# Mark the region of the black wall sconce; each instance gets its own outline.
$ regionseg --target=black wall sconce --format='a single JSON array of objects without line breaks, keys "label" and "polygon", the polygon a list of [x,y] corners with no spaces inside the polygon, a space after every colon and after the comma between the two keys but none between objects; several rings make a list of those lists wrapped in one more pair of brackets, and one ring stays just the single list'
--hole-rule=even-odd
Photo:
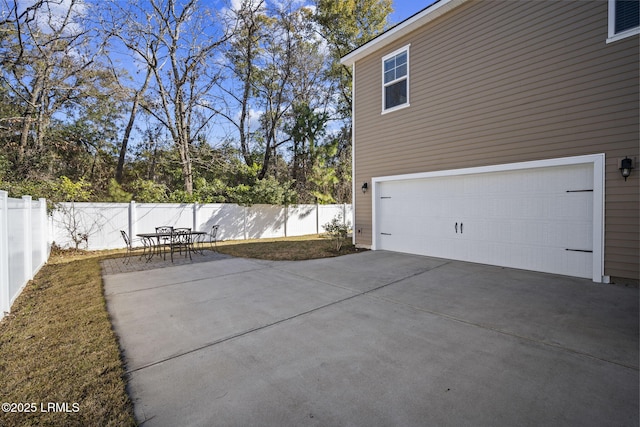
[{"label": "black wall sconce", "polygon": [[625,178],[625,182],[630,175],[633,168],[634,170],[633,161],[633,160],[626,157],[625,158],[621,160],[619,170],[621,171],[621,175]]},{"label": "black wall sconce", "polygon": [[366,182],[364,182],[361,188],[363,193],[366,193],[368,189],[368,183]]}]

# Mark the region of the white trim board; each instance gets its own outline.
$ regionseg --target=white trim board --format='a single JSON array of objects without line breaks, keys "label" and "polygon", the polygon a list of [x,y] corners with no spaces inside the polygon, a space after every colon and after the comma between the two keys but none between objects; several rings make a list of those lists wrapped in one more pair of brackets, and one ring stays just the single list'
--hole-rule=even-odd
[{"label": "white trim board", "polygon": [[400,23],[344,56],[340,60],[341,64],[347,66],[353,65],[357,61],[380,49],[381,49],[403,36],[423,26],[464,3],[469,0],[439,0],[415,15]]},{"label": "white trim board", "polygon": [[593,244],[592,281],[600,283],[608,283],[608,277],[604,276],[604,198],[605,154],[596,154],[550,159],[466,168],[388,176],[373,177],[371,181],[372,219],[372,249],[377,250],[377,237],[379,233],[377,221],[377,201],[378,187],[380,183],[392,181],[454,176],[510,171],[557,166],[583,164],[593,164]]}]

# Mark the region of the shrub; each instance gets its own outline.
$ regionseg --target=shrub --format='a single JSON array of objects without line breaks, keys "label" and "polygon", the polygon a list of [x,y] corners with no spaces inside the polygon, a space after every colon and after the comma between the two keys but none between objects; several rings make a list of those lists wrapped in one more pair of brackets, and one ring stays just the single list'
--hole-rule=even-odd
[{"label": "shrub", "polygon": [[129,203],[132,199],[133,195],[123,189],[121,185],[113,178],[111,178],[108,183],[107,192],[107,201],[119,203]]},{"label": "shrub", "polygon": [[155,181],[140,179],[136,179],[129,187],[133,194],[133,200],[140,203],[159,203],[167,201],[167,189],[164,185],[153,182]]},{"label": "shrub", "polygon": [[340,251],[344,242],[346,239],[351,225],[347,223],[342,220],[342,215],[337,215],[339,216],[334,217],[330,222],[324,225],[326,231],[334,242],[336,246],[336,251]]}]

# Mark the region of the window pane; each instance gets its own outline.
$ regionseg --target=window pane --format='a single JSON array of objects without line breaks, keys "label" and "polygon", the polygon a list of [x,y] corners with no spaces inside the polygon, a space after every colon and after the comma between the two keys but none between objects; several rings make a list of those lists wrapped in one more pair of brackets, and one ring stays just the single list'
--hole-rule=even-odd
[{"label": "window pane", "polygon": [[407,54],[408,53],[404,52],[400,54],[398,54],[395,58],[396,62],[396,66],[400,65],[401,64],[406,64],[407,60]]},{"label": "window pane", "polygon": [[385,72],[384,82],[387,83],[391,81],[395,80],[395,74],[394,70],[390,70],[392,71]]},{"label": "window pane", "polygon": [[406,76],[407,72],[407,65],[406,63],[402,65],[401,65],[396,68],[396,78],[400,78],[401,77]]},{"label": "window pane", "polygon": [[615,4],[615,32],[617,33],[640,26],[640,2],[637,0],[617,0]]},{"label": "window pane", "polygon": [[384,68],[385,72],[392,70],[394,67],[395,69],[395,58],[391,58],[393,59],[386,60],[384,63]]},{"label": "window pane", "polygon": [[387,109],[407,103],[407,79],[401,81],[385,87],[385,109]]}]

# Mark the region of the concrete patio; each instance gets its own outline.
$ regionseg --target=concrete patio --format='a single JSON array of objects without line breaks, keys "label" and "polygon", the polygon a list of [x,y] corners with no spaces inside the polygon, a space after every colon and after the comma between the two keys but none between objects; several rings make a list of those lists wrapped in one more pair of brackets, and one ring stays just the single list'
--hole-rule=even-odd
[{"label": "concrete patio", "polygon": [[142,271],[117,272],[105,269],[104,279],[108,308],[122,348],[137,419],[143,426],[303,426],[388,426],[603,425],[638,426],[639,374],[638,288],[596,284],[588,280],[388,252],[375,251],[329,259],[295,262],[275,262],[223,257],[203,262]]}]

